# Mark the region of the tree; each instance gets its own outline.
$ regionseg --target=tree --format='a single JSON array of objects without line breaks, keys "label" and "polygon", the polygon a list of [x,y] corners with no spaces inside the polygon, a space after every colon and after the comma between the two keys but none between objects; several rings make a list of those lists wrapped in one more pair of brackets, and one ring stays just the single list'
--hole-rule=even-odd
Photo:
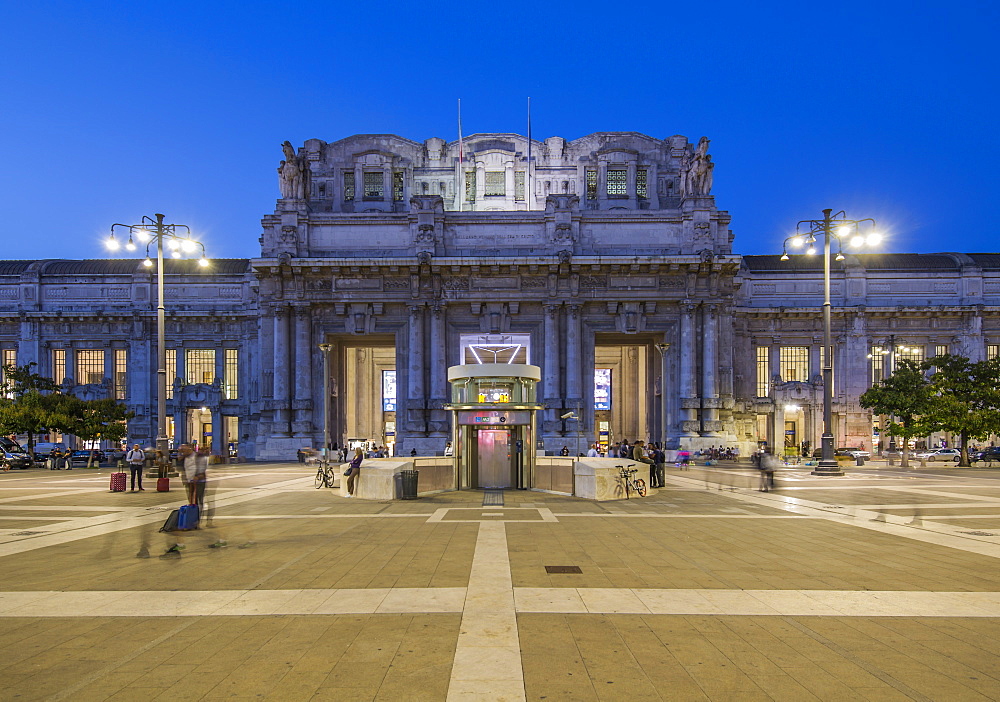
[{"label": "tree", "polygon": [[933,393],[931,414],[934,421],[942,429],[960,436],[961,452],[959,467],[969,467],[968,446],[970,439],[985,440],[992,434],[1000,433],[1000,357],[987,361],[973,362],[962,356],[946,354],[929,359],[923,364],[926,369],[937,369],[930,379]]},{"label": "tree", "polygon": [[[113,399],[84,400],[64,394],[60,416],[70,419],[61,429],[86,441],[105,439],[112,441],[120,441],[127,436],[127,421],[133,418],[135,414]],[[88,461],[88,467],[92,466],[93,452]]]},{"label": "tree", "polygon": [[4,433],[26,433],[28,437],[28,452],[34,456],[34,436],[45,432],[49,429],[58,427],[68,419],[59,412],[58,390],[60,386],[52,380],[33,372],[32,369],[37,363],[30,363],[23,366],[3,365],[3,381],[0,385],[0,430]]},{"label": "tree", "polygon": [[908,467],[909,439],[928,434],[938,428],[931,417],[934,399],[934,393],[930,382],[924,373],[923,366],[908,360],[902,360],[891,376],[879,382],[859,397],[861,406],[891,417],[888,429],[891,435],[903,438],[902,467]]}]

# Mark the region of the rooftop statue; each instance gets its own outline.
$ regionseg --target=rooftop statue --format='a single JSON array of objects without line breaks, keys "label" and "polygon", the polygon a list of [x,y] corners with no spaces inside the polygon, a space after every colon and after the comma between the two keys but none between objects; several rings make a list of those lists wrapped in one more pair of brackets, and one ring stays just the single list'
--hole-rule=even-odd
[{"label": "rooftop statue", "polygon": [[308,192],[309,167],[304,157],[297,156],[293,147],[290,142],[286,140],[281,145],[286,160],[281,161],[278,168],[280,192],[283,199],[305,200]]},{"label": "rooftop statue", "polygon": [[705,196],[710,194],[712,185],[714,164],[711,160],[711,156],[707,152],[710,140],[702,136],[692,156],[687,156],[682,160],[681,169],[681,194],[687,196]]}]

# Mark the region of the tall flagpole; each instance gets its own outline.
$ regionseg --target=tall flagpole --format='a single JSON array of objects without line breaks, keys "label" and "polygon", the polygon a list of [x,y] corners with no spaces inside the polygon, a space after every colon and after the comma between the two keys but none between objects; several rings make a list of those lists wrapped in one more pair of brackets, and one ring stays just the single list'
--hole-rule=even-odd
[{"label": "tall flagpole", "polygon": [[533,196],[533,192],[531,188],[531,154],[532,148],[531,127],[530,96],[527,99],[527,139],[528,143],[527,148],[526,189],[526,193],[525,198],[528,210],[532,209],[531,205]]},{"label": "tall flagpole", "polygon": [[459,159],[458,182],[456,187],[458,203],[458,211],[462,211],[464,202],[466,184],[466,180],[464,168],[464,145],[462,133],[461,112],[461,101],[459,97],[458,102],[458,126],[459,148]]}]

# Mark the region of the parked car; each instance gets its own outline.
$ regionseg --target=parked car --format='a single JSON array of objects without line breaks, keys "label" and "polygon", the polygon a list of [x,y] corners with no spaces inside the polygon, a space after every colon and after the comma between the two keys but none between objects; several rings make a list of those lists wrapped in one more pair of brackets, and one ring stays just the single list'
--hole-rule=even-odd
[{"label": "parked car", "polygon": [[96,464],[107,461],[107,458],[103,451],[99,450],[76,450],[71,453],[70,459],[71,463],[75,464],[77,463],[88,464],[91,460],[91,455],[93,455],[93,463]]},{"label": "parked car", "polygon": [[22,450],[17,450],[12,447],[9,451],[7,448],[0,449],[0,463],[4,470],[11,469],[26,469],[32,467],[32,461],[29,455]]},{"label": "parked car", "polygon": [[953,448],[943,448],[941,449],[920,452],[916,454],[915,458],[928,461],[950,461],[957,462],[961,459],[961,454],[960,450]]},{"label": "parked car", "polygon": [[856,458],[861,457],[866,459],[870,458],[870,453],[866,450],[859,447],[843,447],[835,449],[834,457],[845,457]]},{"label": "parked car", "polygon": [[1000,462],[1000,447],[992,446],[981,451],[975,452],[970,452],[969,458],[971,462],[983,461],[989,463],[995,462]]}]

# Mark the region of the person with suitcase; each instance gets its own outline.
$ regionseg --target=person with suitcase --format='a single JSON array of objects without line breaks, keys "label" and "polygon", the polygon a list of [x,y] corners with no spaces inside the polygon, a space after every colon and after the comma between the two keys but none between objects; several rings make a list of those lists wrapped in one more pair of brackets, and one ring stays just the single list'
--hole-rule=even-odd
[{"label": "person with suitcase", "polygon": [[142,471],[145,460],[145,454],[141,449],[139,444],[134,444],[133,448],[126,454],[126,461],[129,465],[131,474],[131,491],[136,491],[136,485],[138,481],[138,491],[144,491],[142,484]]}]

